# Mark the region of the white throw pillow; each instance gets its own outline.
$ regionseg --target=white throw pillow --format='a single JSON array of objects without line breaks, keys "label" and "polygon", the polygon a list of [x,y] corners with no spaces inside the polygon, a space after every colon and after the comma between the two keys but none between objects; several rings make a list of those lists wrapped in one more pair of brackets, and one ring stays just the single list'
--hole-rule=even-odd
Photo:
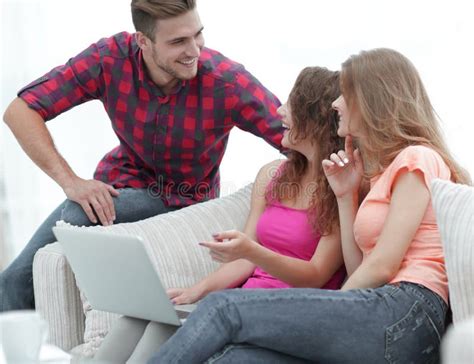
[{"label": "white throw pillow", "polygon": [[[217,268],[218,264],[212,261],[207,250],[201,247],[198,242],[212,239],[211,235],[216,232],[232,229],[242,229],[248,216],[250,201],[251,184],[233,194],[222,198],[201,203],[176,211],[156,216],[133,223],[125,223],[109,226],[79,227],[70,225],[62,221],[58,222],[57,226],[65,226],[75,229],[85,229],[127,235],[140,236],[144,241],[145,248],[165,287],[187,287],[202,279]],[[81,294],[85,318],[84,344],[75,350],[76,354],[87,357],[93,356],[96,352],[104,338],[119,315],[92,309],[85,295]]]},{"label": "white throw pillow", "polygon": [[449,291],[451,308],[453,313],[453,322],[457,323],[470,317],[474,316],[474,221],[474,187],[454,183],[447,181],[436,179],[431,184],[433,205],[444,248],[446,269],[447,269]]}]

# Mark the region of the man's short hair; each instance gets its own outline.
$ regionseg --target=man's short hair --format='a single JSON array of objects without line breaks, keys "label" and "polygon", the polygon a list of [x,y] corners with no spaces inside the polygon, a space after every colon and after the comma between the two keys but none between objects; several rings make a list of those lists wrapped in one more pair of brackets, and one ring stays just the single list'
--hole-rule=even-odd
[{"label": "man's short hair", "polygon": [[196,0],[132,0],[131,5],[132,18],[136,31],[140,31],[146,36],[154,42],[155,34],[156,21],[175,17],[194,9],[196,5]]}]

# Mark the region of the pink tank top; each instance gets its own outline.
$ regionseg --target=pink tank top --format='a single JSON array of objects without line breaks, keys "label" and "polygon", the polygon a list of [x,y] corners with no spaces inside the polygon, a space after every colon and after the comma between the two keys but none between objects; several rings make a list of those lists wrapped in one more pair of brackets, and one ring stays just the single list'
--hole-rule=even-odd
[{"label": "pink tank top", "polygon": [[[311,259],[321,238],[320,234],[315,235],[308,220],[308,210],[297,209],[285,206],[278,201],[274,200],[267,205],[257,224],[256,234],[260,244],[269,249],[280,254],[308,261]],[[290,285],[272,276],[259,267],[257,267],[251,276],[242,286],[242,288],[290,288]],[[322,288],[329,289],[339,289],[345,277],[345,270],[342,266]]]}]

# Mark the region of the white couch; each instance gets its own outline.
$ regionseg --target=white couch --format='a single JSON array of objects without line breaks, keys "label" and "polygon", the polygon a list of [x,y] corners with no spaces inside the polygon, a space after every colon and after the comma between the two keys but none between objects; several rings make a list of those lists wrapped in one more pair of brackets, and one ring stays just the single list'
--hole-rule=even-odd
[{"label": "white couch", "polygon": [[[165,287],[180,287],[189,286],[208,275],[217,268],[218,264],[212,261],[206,249],[201,247],[198,242],[212,239],[211,234],[225,230],[243,228],[249,211],[251,184],[231,195],[133,223],[125,223],[104,227],[100,226],[75,228],[82,229],[91,229],[122,234],[138,235],[144,240],[147,251],[155,267],[159,271]],[[92,310],[85,297],[81,296],[76,284],[73,274],[59,244],[54,242],[39,250],[35,256],[33,266],[33,273],[36,307],[50,325],[49,343],[82,356],[90,356],[94,354],[117,315]]]},{"label": "white couch", "polygon": [[[217,266],[196,242],[210,239],[212,233],[232,228],[241,229],[245,222],[249,209],[251,186],[247,186],[234,194],[177,211],[137,222],[104,227],[100,226],[87,228],[126,234],[137,234],[144,239],[146,248],[166,287],[177,286],[188,286],[215,270]],[[117,315],[91,310],[86,298],[81,296],[76,286],[73,274],[58,243],[53,243],[39,250],[35,257],[33,267],[36,307],[50,324],[50,342],[68,351],[72,351],[82,356],[92,356]],[[462,235],[454,225],[465,224],[467,235],[462,237],[474,245],[472,209],[474,205],[474,190],[466,186],[463,194],[459,195],[459,185],[439,181],[434,183],[433,189],[435,210],[440,213],[439,224],[445,246],[447,265],[455,328],[449,331],[443,347],[444,363],[464,363],[459,355],[472,359],[469,363],[474,362],[473,355],[474,321],[468,321],[468,317],[474,317],[474,248],[464,252],[459,257],[460,249],[450,241],[452,233],[460,244]],[[459,204],[471,206],[471,210],[464,214],[460,214]],[[460,353],[457,347],[462,347],[466,350]],[[446,228],[445,221],[449,224],[450,229]]]}]

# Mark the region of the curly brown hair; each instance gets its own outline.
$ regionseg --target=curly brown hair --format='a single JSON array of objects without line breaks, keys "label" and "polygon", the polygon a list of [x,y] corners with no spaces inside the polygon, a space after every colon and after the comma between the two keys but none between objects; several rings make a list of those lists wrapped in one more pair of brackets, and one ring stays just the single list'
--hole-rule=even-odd
[{"label": "curly brown hair", "polygon": [[[332,102],[340,95],[339,80],[339,72],[331,71],[325,68],[317,67],[307,67],[301,71],[294,85],[289,97],[289,102],[293,124],[290,134],[291,139],[296,140],[309,138],[316,151],[315,169],[317,173],[317,179],[311,185],[310,191],[303,191],[312,194],[311,202],[309,210],[309,221],[315,233],[320,233],[324,235],[330,234],[339,222],[337,203],[335,196],[332,191],[324,174],[321,162],[323,158],[327,158],[330,154],[343,148],[343,139],[337,136],[337,113],[332,108]],[[288,159],[279,174],[276,178],[272,188],[267,195],[267,201],[274,197],[279,200],[294,199],[300,191],[300,182],[308,167],[308,160],[304,155],[293,150],[288,153]]]}]

